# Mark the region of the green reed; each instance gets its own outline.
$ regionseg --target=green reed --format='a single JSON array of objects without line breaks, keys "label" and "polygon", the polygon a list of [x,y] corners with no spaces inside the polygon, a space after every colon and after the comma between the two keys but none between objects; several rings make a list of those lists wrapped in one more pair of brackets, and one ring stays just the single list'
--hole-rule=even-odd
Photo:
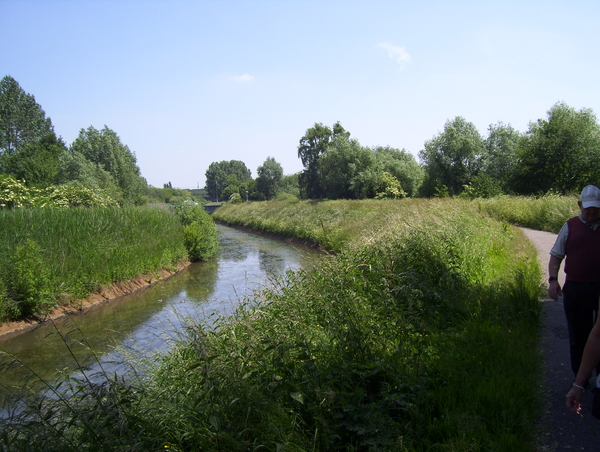
[{"label": "green reed", "polygon": [[[0,287],[5,288],[0,293],[0,300],[4,299],[5,306],[23,305],[29,299],[34,299],[41,307],[48,308],[60,302],[85,297],[102,286],[129,279],[165,268],[174,268],[178,262],[186,258],[181,225],[177,217],[162,209],[145,207],[126,208],[43,208],[0,210]],[[20,314],[37,313],[35,306]]]}]

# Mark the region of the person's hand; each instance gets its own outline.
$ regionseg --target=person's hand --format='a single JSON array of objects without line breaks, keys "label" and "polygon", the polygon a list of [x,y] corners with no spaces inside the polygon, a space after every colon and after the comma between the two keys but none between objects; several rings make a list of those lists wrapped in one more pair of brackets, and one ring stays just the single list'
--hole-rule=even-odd
[{"label": "person's hand", "polygon": [[549,283],[549,287],[548,291],[550,298],[556,301],[563,295],[562,290],[558,281],[554,280]]},{"label": "person's hand", "polygon": [[573,386],[567,394],[566,397],[566,407],[571,411],[576,414],[581,414],[581,405],[580,403],[583,392],[584,391],[580,388]]}]

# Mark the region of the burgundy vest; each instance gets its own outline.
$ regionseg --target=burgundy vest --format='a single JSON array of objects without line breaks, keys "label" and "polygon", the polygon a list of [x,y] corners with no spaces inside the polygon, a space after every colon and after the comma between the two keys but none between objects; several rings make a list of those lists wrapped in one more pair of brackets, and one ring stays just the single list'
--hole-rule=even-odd
[{"label": "burgundy vest", "polygon": [[568,281],[581,282],[592,282],[596,283],[600,282],[600,226],[594,230],[581,221],[578,217],[573,217],[567,221],[568,227],[568,235],[566,243],[566,257],[564,270]]}]

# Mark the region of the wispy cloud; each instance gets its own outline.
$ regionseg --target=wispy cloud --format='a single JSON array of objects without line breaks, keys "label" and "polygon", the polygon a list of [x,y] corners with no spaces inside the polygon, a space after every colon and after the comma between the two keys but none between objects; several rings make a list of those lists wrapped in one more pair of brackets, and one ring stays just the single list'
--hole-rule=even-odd
[{"label": "wispy cloud", "polygon": [[411,62],[411,58],[405,47],[397,46],[389,42],[385,41],[378,44],[377,47],[381,48],[387,51],[388,57],[395,61],[399,64],[399,72],[405,69],[407,65]]},{"label": "wispy cloud", "polygon": [[255,77],[253,75],[247,74],[242,74],[244,75],[240,75],[229,77],[233,80],[237,82],[246,83],[251,81],[254,80]]}]

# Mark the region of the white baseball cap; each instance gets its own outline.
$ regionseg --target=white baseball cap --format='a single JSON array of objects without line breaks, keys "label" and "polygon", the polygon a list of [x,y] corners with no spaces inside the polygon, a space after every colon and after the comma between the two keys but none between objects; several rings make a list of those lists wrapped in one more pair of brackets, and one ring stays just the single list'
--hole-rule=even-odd
[{"label": "white baseball cap", "polygon": [[600,208],[600,189],[593,185],[588,185],[582,190],[580,198],[583,208],[594,207]]}]

